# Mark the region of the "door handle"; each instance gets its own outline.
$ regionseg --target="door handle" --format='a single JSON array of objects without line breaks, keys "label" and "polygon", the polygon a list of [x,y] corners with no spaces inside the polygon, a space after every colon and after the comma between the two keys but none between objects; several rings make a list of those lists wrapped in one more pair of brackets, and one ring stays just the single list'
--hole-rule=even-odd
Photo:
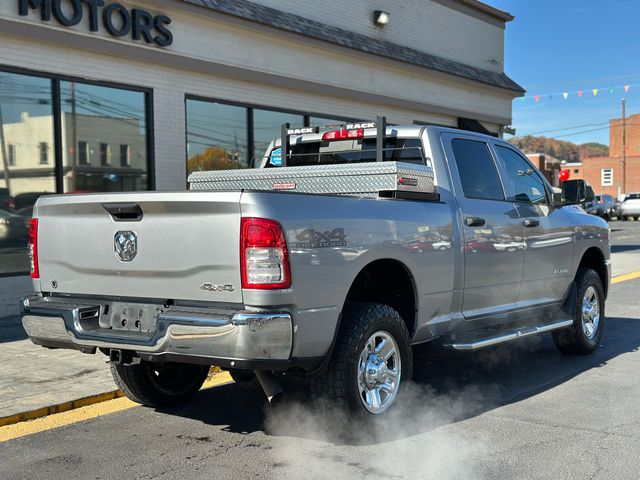
[{"label": "door handle", "polygon": [[539,221],[537,220],[530,219],[526,219],[522,221],[524,227],[535,227],[539,226]]},{"label": "door handle", "polygon": [[476,217],[466,217],[465,220],[465,224],[470,227],[474,227],[483,226],[485,225],[485,220],[484,218]]}]

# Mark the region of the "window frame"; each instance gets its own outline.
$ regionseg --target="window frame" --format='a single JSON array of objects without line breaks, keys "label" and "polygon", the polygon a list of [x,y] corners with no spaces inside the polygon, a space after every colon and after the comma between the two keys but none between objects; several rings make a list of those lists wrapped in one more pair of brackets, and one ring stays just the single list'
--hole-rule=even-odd
[{"label": "window frame", "polygon": [[[601,168],[601,187],[612,187],[614,184],[613,178],[614,173],[614,169],[612,168]],[[605,184],[605,173],[606,171],[609,175],[609,182]]]},{"label": "window frame", "polygon": [[491,142],[491,146],[495,153],[495,159],[499,159],[499,152],[497,148],[500,147],[504,148],[513,152],[522,159],[529,167],[541,182],[545,192],[544,197],[545,203],[518,200],[514,198],[508,198],[506,195],[506,189],[504,183],[504,178],[506,177],[506,173],[502,169],[501,163],[497,161],[496,162],[503,185],[506,200],[516,204],[529,205],[552,205],[552,197],[551,192],[553,191],[547,179],[539,171],[527,157],[514,148],[509,144],[505,142]]},{"label": "window frame", "polygon": [[8,167],[15,166],[17,165],[16,158],[16,145],[13,143],[9,144],[7,144],[7,165]]},{"label": "window frame", "polygon": [[[458,134],[447,134],[447,140],[451,153],[452,157],[448,162],[450,170],[453,163],[457,175],[456,184],[456,189],[460,189],[460,194],[466,199],[481,201],[511,202],[507,198],[501,171],[497,163],[494,150],[493,149],[490,140],[472,135]],[[485,144],[489,155],[496,171],[503,198],[492,198],[469,196],[465,194],[460,172],[453,147],[453,140],[465,140]]]},{"label": "window frame", "polygon": [[[129,144],[119,144],[119,166],[124,168],[131,167],[131,159],[130,157],[131,153],[131,149]],[[124,152],[124,157],[123,155]]]},{"label": "window frame", "polygon": [[44,141],[45,142],[39,142],[39,165],[49,165],[49,146],[48,142]]},{"label": "window frame", "polygon": [[155,165],[155,138],[153,88],[107,81],[89,79],[77,76],[67,75],[7,65],[0,63],[0,72],[48,79],[51,83],[51,93],[53,124],[53,152],[56,194],[64,193],[63,139],[62,123],[61,82],[70,82],[142,93],[144,94],[147,168],[147,191],[156,190]]},{"label": "window frame", "polygon": [[99,142],[99,154],[100,166],[107,167],[111,166],[111,162],[110,155],[111,151],[109,143]]},{"label": "window frame", "polygon": [[[78,141],[78,146],[77,144],[78,152],[78,165],[90,165],[90,157],[89,153],[90,153],[89,143],[86,141]],[[84,146],[84,161],[81,154],[83,150],[81,147],[82,144]]]}]

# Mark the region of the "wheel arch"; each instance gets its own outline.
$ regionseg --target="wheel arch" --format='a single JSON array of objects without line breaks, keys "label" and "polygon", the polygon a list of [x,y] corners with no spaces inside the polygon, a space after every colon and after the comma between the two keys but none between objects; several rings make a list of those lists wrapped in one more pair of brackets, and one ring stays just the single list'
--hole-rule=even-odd
[{"label": "wheel arch", "polygon": [[607,298],[609,286],[609,279],[605,256],[602,250],[599,247],[591,246],[583,253],[577,268],[590,268],[596,271],[601,281],[604,290],[605,298]]},{"label": "wheel arch", "polygon": [[349,302],[370,302],[388,305],[396,310],[402,318],[412,339],[417,326],[418,296],[415,279],[409,268],[402,261],[392,258],[385,258],[371,261],[360,270],[351,283],[342,308]]}]

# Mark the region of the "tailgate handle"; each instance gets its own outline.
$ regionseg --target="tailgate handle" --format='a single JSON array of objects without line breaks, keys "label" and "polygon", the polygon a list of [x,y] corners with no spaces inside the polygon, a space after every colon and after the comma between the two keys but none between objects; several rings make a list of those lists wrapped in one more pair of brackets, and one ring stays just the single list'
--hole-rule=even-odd
[{"label": "tailgate handle", "polygon": [[143,216],[143,212],[140,206],[136,203],[114,203],[110,204],[102,204],[103,208],[110,214],[114,221],[119,222],[133,222],[142,220]]}]

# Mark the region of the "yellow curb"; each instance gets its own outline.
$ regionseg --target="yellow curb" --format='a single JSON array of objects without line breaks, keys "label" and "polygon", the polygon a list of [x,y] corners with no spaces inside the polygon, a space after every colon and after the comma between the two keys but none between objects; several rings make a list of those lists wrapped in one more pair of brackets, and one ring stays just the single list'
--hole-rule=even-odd
[{"label": "yellow curb", "polygon": [[616,276],[611,279],[611,283],[614,284],[626,281],[635,279],[640,278],[640,271],[636,272],[634,272],[626,274]]},{"label": "yellow curb", "polygon": [[117,389],[113,391],[107,392],[49,406],[0,418],[0,427],[11,425],[17,423],[36,419],[50,415],[65,412],[87,406],[111,400],[122,397],[123,393]]},{"label": "yellow curb", "polygon": [[[118,390],[40,409],[7,417],[0,419],[0,443],[21,437],[72,424],[139,406],[140,405],[124,397],[122,393]],[[201,389],[207,389],[233,381],[227,371],[208,377]]]}]

